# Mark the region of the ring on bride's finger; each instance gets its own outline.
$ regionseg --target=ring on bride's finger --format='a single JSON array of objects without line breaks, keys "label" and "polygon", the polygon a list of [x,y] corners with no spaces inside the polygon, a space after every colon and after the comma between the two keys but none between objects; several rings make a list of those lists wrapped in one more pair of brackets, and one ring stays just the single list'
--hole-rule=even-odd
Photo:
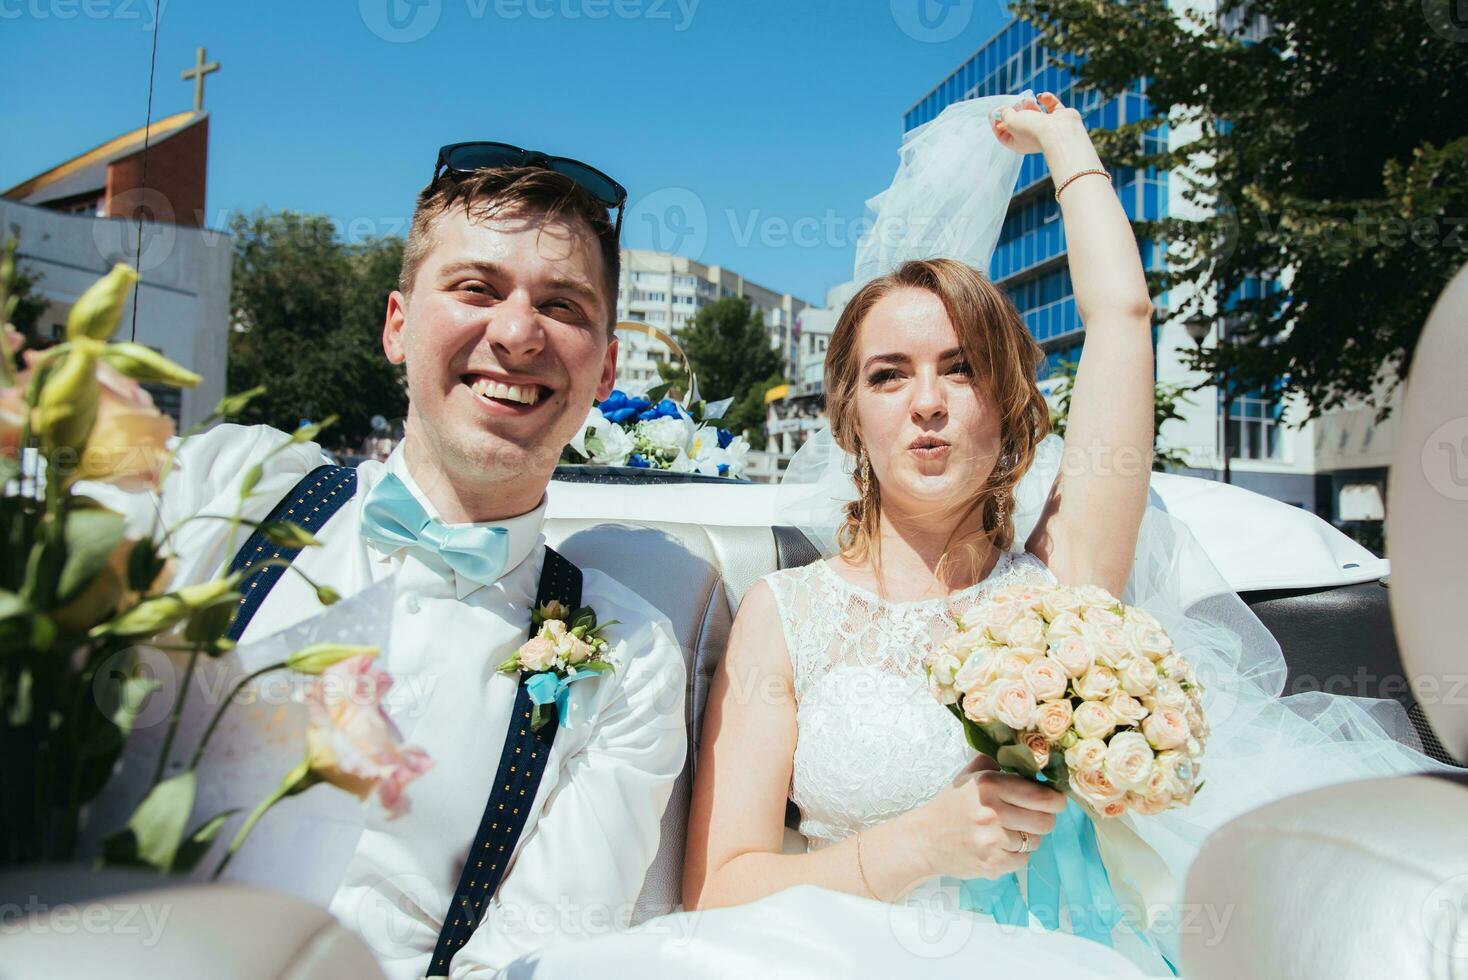
[{"label": "ring on bride's finger", "polygon": [[1020,845],[1016,853],[1028,853],[1031,849],[1031,836],[1026,832],[1022,830],[1018,831],[1020,838]]}]

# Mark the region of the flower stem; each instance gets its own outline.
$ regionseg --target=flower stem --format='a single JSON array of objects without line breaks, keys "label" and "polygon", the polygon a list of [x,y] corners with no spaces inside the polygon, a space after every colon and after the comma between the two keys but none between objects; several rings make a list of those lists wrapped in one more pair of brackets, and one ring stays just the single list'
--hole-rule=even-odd
[{"label": "flower stem", "polygon": [[211,881],[218,880],[221,875],[256,824],[270,808],[285,797],[308,788],[314,781],[310,776],[309,760],[304,760],[288,774],[278,787],[253,810],[232,840],[224,856],[211,875]]},{"label": "flower stem", "polygon": [[196,645],[191,650],[183,681],[175,700],[164,742],[153,775],[150,786],[157,786],[163,777],[181,717],[182,711],[201,651]]}]

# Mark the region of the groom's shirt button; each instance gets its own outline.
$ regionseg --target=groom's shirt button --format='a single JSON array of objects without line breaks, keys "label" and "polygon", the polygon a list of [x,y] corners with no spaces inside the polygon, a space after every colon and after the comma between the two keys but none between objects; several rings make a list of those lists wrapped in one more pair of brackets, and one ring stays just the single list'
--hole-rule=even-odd
[{"label": "groom's shirt button", "polygon": [[405,602],[405,605],[408,613],[413,614],[420,612],[421,607],[417,596],[408,596]]}]

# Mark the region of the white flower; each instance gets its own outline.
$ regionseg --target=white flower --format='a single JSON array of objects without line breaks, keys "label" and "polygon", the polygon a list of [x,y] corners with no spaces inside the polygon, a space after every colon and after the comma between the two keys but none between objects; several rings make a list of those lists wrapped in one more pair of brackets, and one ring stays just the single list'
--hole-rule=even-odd
[{"label": "white flower", "polygon": [[636,423],[635,433],[655,451],[671,459],[687,453],[693,439],[694,427],[692,420],[681,415],[676,417],[666,416]]},{"label": "white flower", "polygon": [[728,468],[726,476],[736,479],[743,479],[747,469],[747,458],[751,448],[750,443],[741,435],[735,435],[724,451],[726,455]]},{"label": "white flower", "polygon": [[1081,738],[1065,751],[1066,766],[1073,772],[1100,770],[1104,762],[1107,750],[1107,744],[1099,738]]},{"label": "white flower", "polygon": [[1113,736],[1108,745],[1103,770],[1111,783],[1120,788],[1136,792],[1145,792],[1153,771],[1154,752],[1143,735],[1134,731],[1125,731]]},{"label": "white flower", "polygon": [[992,713],[995,718],[1012,728],[1019,730],[1027,729],[1033,722],[1036,709],[1036,702],[1027,686],[1020,680],[1005,680],[997,683],[990,691]]},{"label": "white flower", "polygon": [[719,446],[718,432],[714,427],[700,426],[693,432],[688,449],[688,455],[695,471],[703,475],[719,476],[719,466],[728,464],[728,452]]},{"label": "white flower", "polygon": [[598,407],[592,406],[584,425],[570,443],[571,448],[593,465],[624,465],[633,450],[633,438],[620,426],[604,417]]},{"label": "white flower", "polygon": [[1116,716],[1104,702],[1096,701],[1086,701],[1074,710],[1072,725],[1081,739],[1103,739],[1110,735],[1116,725]]}]

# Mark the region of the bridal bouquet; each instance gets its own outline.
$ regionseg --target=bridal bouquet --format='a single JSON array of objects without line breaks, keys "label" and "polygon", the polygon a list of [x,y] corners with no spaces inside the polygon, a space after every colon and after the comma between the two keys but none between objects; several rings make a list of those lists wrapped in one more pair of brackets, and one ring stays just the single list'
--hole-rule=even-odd
[{"label": "bridal bouquet", "polygon": [[956,633],[929,653],[926,663],[932,693],[962,721],[971,746],[1009,771],[1038,776],[1083,802],[1094,815],[1115,818],[1129,811],[1149,815],[1189,803],[1201,785],[1199,763],[1208,734],[1198,680],[1155,618],[1093,586],[1075,588],[1042,583],[1007,586],[993,592],[986,602],[958,617]]},{"label": "bridal bouquet", "polygon": [[[203,666],[235,648],[227,633],[241,600],[242,575],[228,573],[199,584],[172,587],[168,540],[184,522],[226,520],[233,540],[245,527],[258,528],[274,543],[298,548],[320,544],[302,527],[284,520],[265,525],[243,519],[242,510],[261,474],[260,465],[245,473],[235,515],[192,515],[177,526],[140,534],[98,500],[106,484],[139,491],[162,486],[176,448],[172,421],[157,410],[143,383],[192,388],[202,379],[143,345],[111,340],[137,273],[121,264],[78,299],[69,314],[64,343],[27,355],[24,370],[15,370],[22,337],[9,326],[15,270],[13,239],[0,256],[0,588],[0,867],[77,858],[83,812],[98,800],[145,716],[161,716],[151,702],[161,687],[144,662],[155,650],[178,657],[186,667],[177,695],[162,714],[168,725],[148,783],[129,819],[101,842],[102,863],[184,873],[196,865],[235,815],[232,810],[192,819],[206,749],[222,717],[250,681],[270,671],[289,671],[300,680],[309,723],[299,765],[247,816],[225,852],[226,863],[270,805],[319,783],[330,783],[364,798],[374,793],[391,814],[402,809],[405,785],[432,765],[421,752],[404,747],[380,703],[392,680],[375,665],[376,648],[316,643],[251,673],[215,705],[207,727],[191,748],[176,743],[185,701]],[[258,391],[227,398],[205,424],[237,413]],[[315,439],[320,425],[302,427],[282,447]],[[312,583],[323,605],[339,598],[329,587]]]},{"label": "bridal bouquet", "polygon": [[592,408],[581,431],[568,447],[564,460],[568,463],[641,467],[741,479],[745,473],[750,446],[743,436],[736,436],[717,426],[720,419],[711,417],[709,408],[698,402],[691,412],[672,400],[632,396],[615,389],[608,398]]}]

